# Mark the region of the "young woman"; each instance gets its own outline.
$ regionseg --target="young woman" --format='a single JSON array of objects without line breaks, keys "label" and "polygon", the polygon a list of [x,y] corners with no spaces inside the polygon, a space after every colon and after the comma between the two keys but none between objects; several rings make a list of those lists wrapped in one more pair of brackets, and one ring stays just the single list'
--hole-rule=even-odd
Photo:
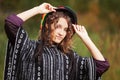
[{"label": "young woman", "polygon": [[[77,19],[76,15],[70,8],[66,7],[55,7],[51,5],[48,3],[44,3],[39,6],[33,8],[18,14],[17,15],[13,14],[9,16],[5,19],[5,30],[8,38],[8,42],[6,58],[5,72],[4,76],[4,80],[96,80],[100,79],[101,75],[109,68],[109,64],[107,60],[106,60],[98,49],[91,40],[86,31],[85,27],[77,24]],[[42,19],[41,28],[39,36],[38,41],[32,40],[30,40],[26,32],[23,28],[22,25],[25,21],[38,14],[46,14],[44,18]],[[91,53],[92,57],[82,57],[77,54],[73,49],[72,51],[71,42],[71,38],[73,37],[74,33],[77,33],[79,38],[81,39]]]}]

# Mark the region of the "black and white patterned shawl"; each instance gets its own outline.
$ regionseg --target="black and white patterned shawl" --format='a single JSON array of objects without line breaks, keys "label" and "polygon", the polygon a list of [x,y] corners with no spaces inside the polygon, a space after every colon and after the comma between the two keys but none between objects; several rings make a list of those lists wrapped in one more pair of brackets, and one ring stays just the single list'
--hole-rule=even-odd
[{"label": "black and white patterned shawl", "polygon": [[[71,61],[70,57],[66,55],[62,55],[64,54],[58,49],[54,46],[50,48],[46,47],[44,47],[44,50],[42,54],[42,59],[43,60],[39,61],[39,55],[37,60],[36,58],[35,60],[34,55],[36,47],[36,41],[32,41],[29,39],[27,34],[23,28],[19,28],[16,38],[16,41],[14,46],[12,46],[10,42],[8,42],[7,49],[5,65],[4,80],[99,80],[97,79],[96,78],[96,71],[95,64],[92,58],[83,58],[79,56],[74,52],[74,61],[72,65],[70,65],[70,61]],[[73,66],[75,67],[72,67]]]}]

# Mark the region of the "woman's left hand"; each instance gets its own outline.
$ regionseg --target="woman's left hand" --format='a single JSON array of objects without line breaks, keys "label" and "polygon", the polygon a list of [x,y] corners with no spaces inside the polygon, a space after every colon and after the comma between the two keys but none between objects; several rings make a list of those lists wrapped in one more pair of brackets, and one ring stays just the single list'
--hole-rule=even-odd
[{"label": "woman's left hand", "polygon": [[88,34],[84,26],[78,25],[73,24],[73,26],[75,31],[81,39],[85,39],[88,38]]}]

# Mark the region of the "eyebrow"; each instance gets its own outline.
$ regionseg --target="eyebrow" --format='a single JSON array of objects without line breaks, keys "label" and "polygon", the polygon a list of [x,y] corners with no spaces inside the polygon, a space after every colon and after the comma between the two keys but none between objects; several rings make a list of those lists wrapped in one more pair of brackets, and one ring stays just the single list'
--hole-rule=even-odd
[{"label": "eyebrow", "polygon": [[[62,27],[61,24],[56,24],[56,26],[58,26]],[[68,26],[63,27],[66,28],[68,28]]]}]

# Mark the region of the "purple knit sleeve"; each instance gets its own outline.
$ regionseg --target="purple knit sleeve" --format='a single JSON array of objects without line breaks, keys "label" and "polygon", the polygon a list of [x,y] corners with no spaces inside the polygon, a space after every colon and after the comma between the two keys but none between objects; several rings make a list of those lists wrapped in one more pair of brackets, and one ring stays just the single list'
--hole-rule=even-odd
[{"label": "purple knit sleeve", "polygon": [[9,16],[8,16],[5,21],[9,22],[16,26],[17,27],[18,27],[22,26],[23,22],[23,20],[14,14],[13,14]]},{"label": "purple knit sleeve", "polygon": [[5,31],[7,35],[8,38],[13,45],[15,42],[17,32],[20,26],[21,27],[23,23],[23,20],[15,15],[16,14],[13,14],[9,16],[5,19]]},{"label": "purple knit sleeve", "polygon": [[105,61],[95,60],[94,58],[94,63],[95,61],[96,65],[97,76],[101,76],[105,71],[107,71],[110,65],[109,63],[105,58]]}]

